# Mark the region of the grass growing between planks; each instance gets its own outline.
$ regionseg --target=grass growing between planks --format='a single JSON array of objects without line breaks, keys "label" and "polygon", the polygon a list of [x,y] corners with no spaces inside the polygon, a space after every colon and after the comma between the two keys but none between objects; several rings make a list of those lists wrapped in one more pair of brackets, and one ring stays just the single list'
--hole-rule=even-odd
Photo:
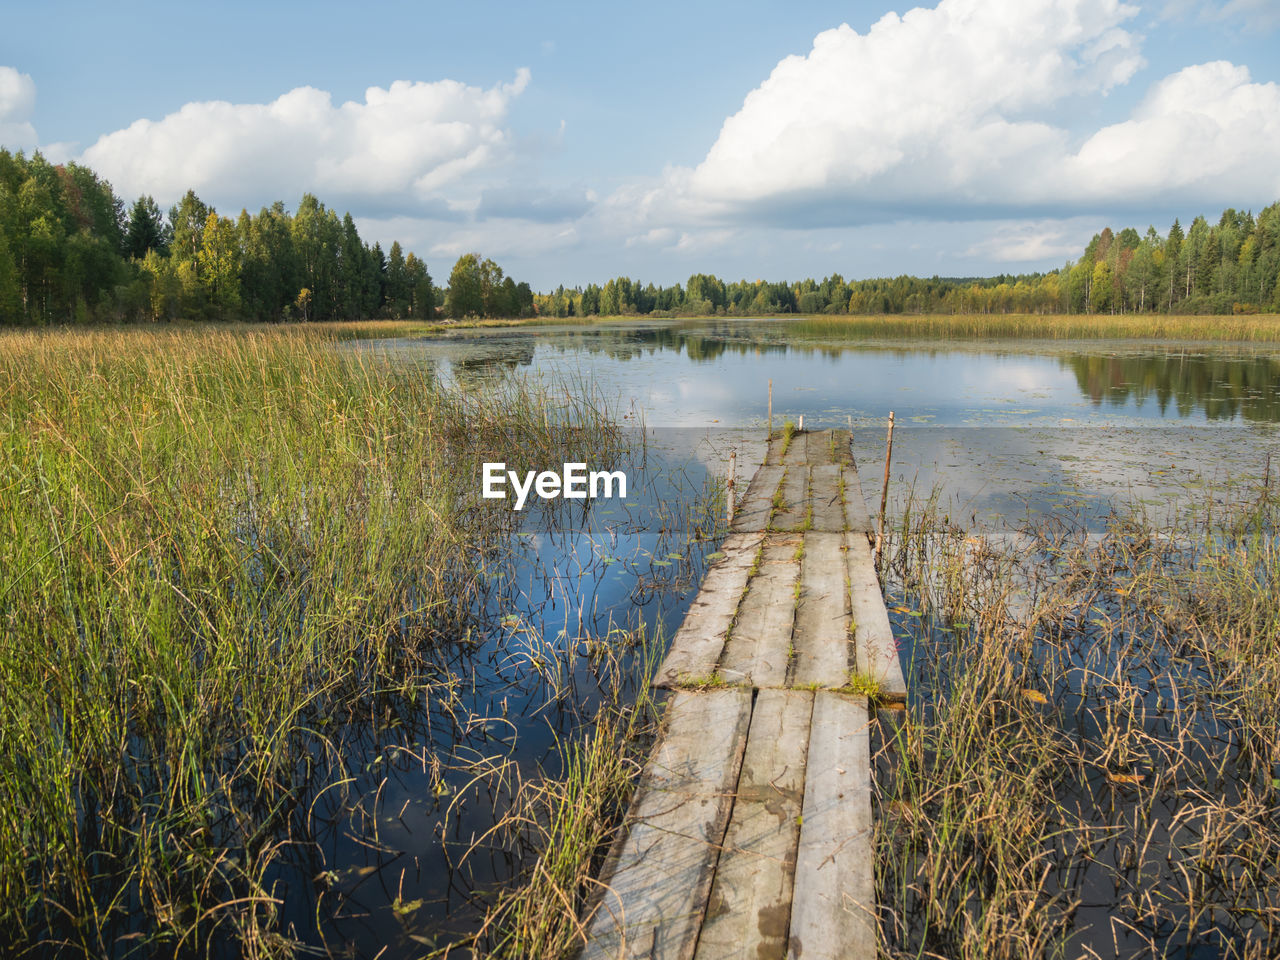
[{"label": "grass growing between planks", "polygon": [[592,399],[549,413],[543,397],[514,390],[482,400],[442,392],[426,370],[337,350],[327,336],[295,328],[283,331],[102,331],[0,334],[0,872],[0,942],[8,956],[33,951],[71,956],[202,954],[223,943],[249,958],[288,955],[294,946],[276,921],[279,897],[266,878],[291,841],[287,827],[320,794],[345,782],[343,730],[384,703],[419,707],[433,695],[422,651],[460,637],[470,628],[481,553],[505,529],[502,513],[481,507],[478,464],[487,459],[520,460],[513,470],[569,459],[607,460],[619,439]]},{"label": "grass growing between planks", "polygon": [[911,511],[888,548],[889,588],[906,598],[899,629],[910,645],[909,722],[882,743],[875,799],[880,950],[889,957],[1269,957],[1280,932],[1280,502],[1266,495],[1163,530],[1141,516],[1115,516],[1099,536],[1056,515],[1004,547],[944,522],[933,504]]},{"label": "grass growing between planks", "polygon": [[787,331],[794,334],[839,339],[904,338],[951,339],[979,338],[1042,339],[1134,339],[1240,341],[1271,342],[1280,341],[1280,315],[1211,316],[1121,315],[1102,314],[1086,315],[967,314],[947,315],[925,314],[921,315],[837,316],[810,316],[788,322]]}]

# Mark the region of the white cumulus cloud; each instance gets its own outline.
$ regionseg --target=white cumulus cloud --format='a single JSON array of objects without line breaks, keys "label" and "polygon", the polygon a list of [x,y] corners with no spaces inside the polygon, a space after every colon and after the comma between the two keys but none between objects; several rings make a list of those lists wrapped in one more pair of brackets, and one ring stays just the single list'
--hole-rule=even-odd
[{"label": "white cumulus cloud", "polygon": [[330,93],[310,87],[296,88],[267,103],[192,102],[158,121],[143,119],[100,138],[80,158],[112,182],[125,196],[149,193],[167,203],[192,187],[205,198],[237,205],[292,198],[304,191],[314,191],[326,202],[354,197],[396,208],[405,203],[438,204],[441,189],[454,186],[472,172],[501,163],[510,151],[510,136],[505,125],[510,103],[529,85],[529,70],[521,68],[513,81],[486,89],[447,80],[432,82],[395,81],[389,88],[368,87],[364,99],[335,105]]},{"label": "white cumulus cloud", "polygon": [[35,103],[35,85],[30,76],[19,72],[11,66],[0,66],[0,146],[14,150],[35,148],[37,141],[36,132],[29,119]]},{"label": "white cumulus cloud", "polygon": [[1253,83],[1248,68],[1222,61],[1187,67],[1157,83],[1129,120],[1101,129],[1065,162],[1066,183],[1083,199],[1113,200],[1130,196],[1173,194],[1221,199],[1235,205],[1254,198],[1267,202],[1280,196],[1280,85]]},{"label": "white cumulus cloud", "polygon": [[[611,205],[630,209],[633,236],[672,223],[746,221],[784,226],[829,227],[921,217],[949,219],[1058,215],[1178,201],[1179,206],[1268,203],[1280,195],[1280,91],[1274,83],[1253,83],[1247,68],[1223,62],[1190,66],[1157,82],[1127,120],[1096,130],[1063,127],[1063,107],[1097,100],[1130,81],[1144,65],[1138,36],[1125,27],[1138,8],[1115,0],[940,0],[936,7],[886,15],[862,35],[846,25],[818,34],[808,55],[786,57],[725,122],[704,160],[695,168],[671,168],[651,189],[616,193]],[[1234,0],[1227,6],[1247,6],[1254,0]]]},{"label": "white cumulus cloud", "polygon": [[1136,38],[1121,25],[1138,11],[1118,0],[941,0],[937,7],[886,15],[863,36],[846,25],[818,34],[809,55],[786,57],[725,123],[705,160],[693,171],[688,187],[700,197],[729,204],[753,204],[789,194],[814,193],[880,202],[949,196],[976,200],[996,190],[1005,191],[1007,168],[1064,149],[1064,133],[1033,115],[1069,96],[1104,92],[1128,80],[1143,65]]}]

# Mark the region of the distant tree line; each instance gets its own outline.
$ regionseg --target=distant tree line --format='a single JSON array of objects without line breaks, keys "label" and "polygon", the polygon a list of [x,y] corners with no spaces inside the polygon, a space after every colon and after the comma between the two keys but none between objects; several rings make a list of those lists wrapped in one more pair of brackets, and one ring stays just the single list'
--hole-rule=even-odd
[{"label": "distant tree line", "polygon": [[252,215],[243,209],[235,220],[221,215],[191,190],[165,215],[150,196],[140,197],[127,209],[108,183],[80,164],[53,165],[37,152],[30,157],[0,149],[0,323],[48,323],[190,319],[197,320],[310,321],[385,317],[431,319],[442,313],[452,317],[520,316],[534,313],[533,295],[527,283],[514,283],[493,261],[466,253],[453,269],[450,289],[442,298],[423,260],[394,242],[388,252],[362,241],[350,213],[341,216],[307,193],[292,214],[279,202]]},{"label": "distant tree line", "polygon": [[476,252],[459,256],[444,291],[438,290],[421,259],[394,242],[388,252],[362,241],[350,213],[340,217],[309,193],[291,214],[280,201],[251,215],[243,209],[235,220],[220,215],[191,191],[165,215],[150,196],[139,197],[128,209],[107,182],[79,163],[53,165],[37,152],[30,157],[0,149],[0,323],[59,323],[101,320],[336,320],[384,317],[405,319],[615,315],[748,316],[796,314],[1001,313],[1243,313],[1280,311],[1280,202],[1256,215],[1227,209],[1215,226],[1198,216],[1185,231],[1177,220],[1164,237],[1151,228],[1142,236],[1133,228],[1096,234],[1080,259],[1052,272],[983,278],[899,277],[847,281],[839,274],[796,282],[725,281],[713,275],[694,273],[684,285],[658,286],[623,277],[539,295]]},{"label": "distant tree line", "polygon": [[535,297],[538,313],[557,317],[625,314],[762,316],[783,314],[1022,313],[1154,313],[1216,314],[1280,312],[1280,206],[1278,202],[1254,215],[1228,209],[1215,227],[1199,216],[1185,232],[1177,220],[1164,238],[1150,227],[1144,236],[1129,227],[1116,234],[1109,228],[1095,235],[1080,259],[1052,272],[979,278],[900,277],[847,281],[840,274],[796,282],[728,281],[704,274],[693,274],[685,285],[662,287],[619,276],[603,285],[563,288]]}]

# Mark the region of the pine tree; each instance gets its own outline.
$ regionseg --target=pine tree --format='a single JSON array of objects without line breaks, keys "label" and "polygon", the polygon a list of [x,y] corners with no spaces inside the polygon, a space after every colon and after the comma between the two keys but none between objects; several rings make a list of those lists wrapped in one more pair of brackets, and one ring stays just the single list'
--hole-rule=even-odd
[{"label": "pine tree", "polygon": [[147,195],[138,198],[130,209],[124,240],[124,252],[126,256],[139,260],[143,259],[148,251],[156,250],[162,254],[168,254],[168,243],[164,226],[164,219],[159,207],[151,196]]}]

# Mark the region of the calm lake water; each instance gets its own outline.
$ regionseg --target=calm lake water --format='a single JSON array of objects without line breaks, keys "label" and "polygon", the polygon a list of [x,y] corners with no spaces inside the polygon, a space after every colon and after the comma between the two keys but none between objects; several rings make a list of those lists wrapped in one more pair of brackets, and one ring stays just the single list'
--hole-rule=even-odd
[{"label": "calm lake water", "polygon": [[845,425],[847,418],[879,418],[895,407],[915,422],[942,426],[1104,424],[1118,420],[1197,423],[1274,423],[1280,419],[1280,349],[1204,343],[1150,344],[1128,341],[834,341],[790,335],[784,320],[608,323],[589,327],[559,326],[464,330],[446,336],[389,342],[436,360],[447,380],[470,382],[519,372],[545,378],[584,377],[645,410],[648,424],[659,426],[762,425],[767,411],[767,381],[773,379],[775,414],[816,418],[821,425]]},{"label": "calm lake water", "polygon": [[520,375],[551,384],[589,384],[617,408],[653,428],[725,433],[717,451],[736,449],[748,469],[760,451],[748,439],[765,425],[771,379],[775,423],[804,416],[806,426],[852,426],[864,495],[874,501],[883,471],[884,425],[891,410],[896,418],[892,495],[898,503],[907,493],[926,494],[936,487],[958,511],[993,529],[1063,505],[1064,498],[1087,501],[1095,522],[1119,502],[1164,507],[1208,486],[1261,480],[1277,450],[1276,424],[1280,421],[1280,348],[1216,343],[1147,343],[1128,341],[835,341],[794,335],[784,320],[662,321],[472,330],[418,340],[388,342],[385,348],[431,359],[445,381],[466,387]]},{"label": "calm lake water", "polygon": [[[514,776],[556,775],[562,766],[555,739],[581,736],[606,688],[635,682],[636,665],[624,655],[622,676],[601,676],[589,645],[620,627],[669,637],[682,619],[716,544],[714,482],[733,452],[742,478],[760,461],[771,379],[774,424],[803,416],[806,427],[852,426],[864,498],[878,501],[887,413],[896,412],[891,514],[908,498],[936,491],[952,516],[993,532],[1054,511],[1068,511],[1097,527],[1114,508],[1131,503],[1155,512],[1192,509],[1235,485],[1260,483],[1280,448],[1280,350],[1227,344],[1101,342],[836,342],[793,337],[782,321],[646,322],[488,329],[421,338],[359,343],[356,348],[429,363],[455,389],[478,390],[522,376],[572,395],[588,388],[627,422],[646,431],[644,490],[633,513],[599,505],[588,534],[533,522],[505,554],[491,558],[492,589],[481,631],[439,651],[438,671],[453,695],[351,731],[347,743],[353,780],[345,797],[334,792],[312,808],[297,863],[280,875],[286,921],[303,941],[354,957],[412,957],[471,930],[487,899],[521,868],[528,851],[484,834],[508,803]],[[497,764],[504,776],[480,775]]]}]

